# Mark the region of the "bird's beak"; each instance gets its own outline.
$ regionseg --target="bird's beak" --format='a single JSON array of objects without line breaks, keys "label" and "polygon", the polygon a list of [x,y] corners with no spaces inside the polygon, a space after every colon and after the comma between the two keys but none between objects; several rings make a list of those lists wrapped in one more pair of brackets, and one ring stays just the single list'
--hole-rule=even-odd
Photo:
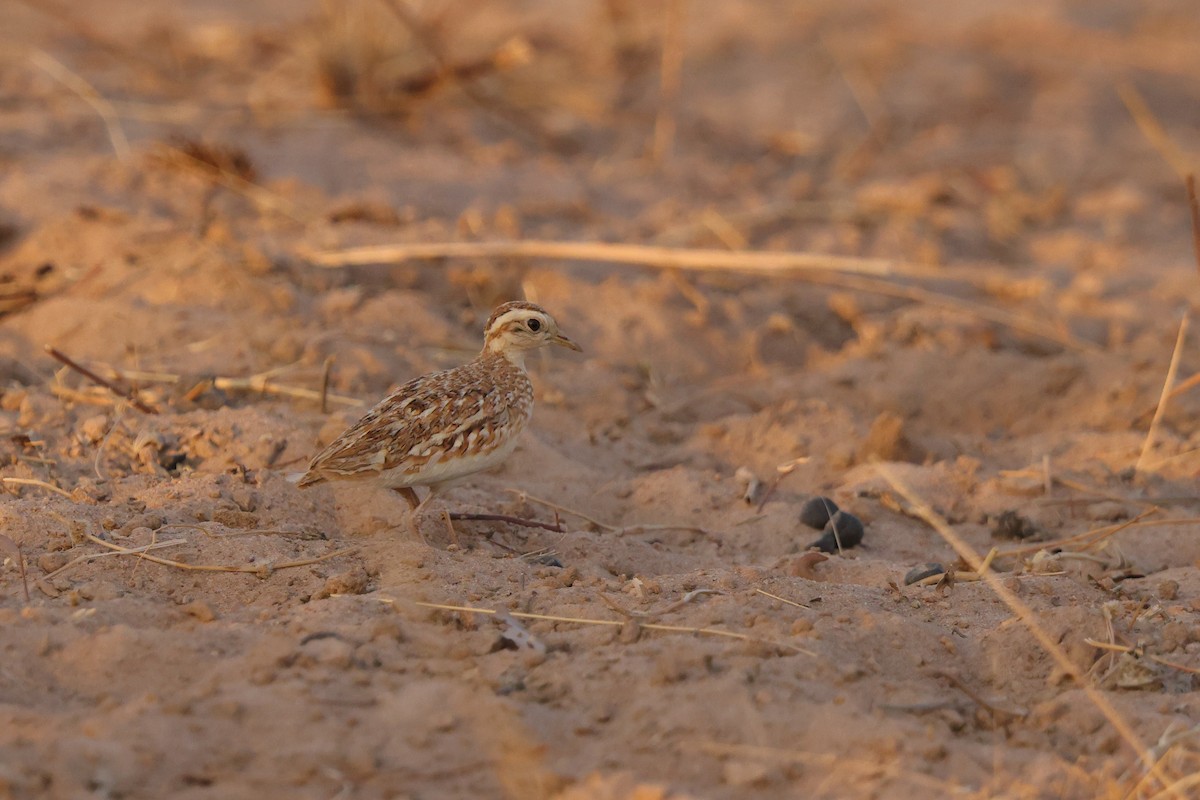
[{"label": "bird's beak", "polygon": [[567,337],[561,334],[556,334],[551,341],[556,344],[578,352],[582,352],[582,348]]}]

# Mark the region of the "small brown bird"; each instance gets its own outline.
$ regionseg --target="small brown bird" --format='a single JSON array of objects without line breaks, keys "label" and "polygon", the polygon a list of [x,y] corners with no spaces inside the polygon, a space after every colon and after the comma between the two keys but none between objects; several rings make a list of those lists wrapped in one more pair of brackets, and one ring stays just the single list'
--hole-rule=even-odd
[{"label": "small brown bird", "polygon": [[[517,301],[500,305],[486,322],[483,351],[470,362],[455,368],[418,377],[398,388],[314,457],[298,486],[305,487],[331,480],[352,480],[364,485],[392,489],[403,495],[411,507],[410,527],[420,537],[417,520],[421,507],[441,489],[472,474],[494,467],[510,456],[533,411],[533,390],[523,363],[528,352],[554,343],[580,352],[581,348],[561,333],[555,320],[537,304]],[[431,492],[420,502],[414,488],[427,485]]]}]

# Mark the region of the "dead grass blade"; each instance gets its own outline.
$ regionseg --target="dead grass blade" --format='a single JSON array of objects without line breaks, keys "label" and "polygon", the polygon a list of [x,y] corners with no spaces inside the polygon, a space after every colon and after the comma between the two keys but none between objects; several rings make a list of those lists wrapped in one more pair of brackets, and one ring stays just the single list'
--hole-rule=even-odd
[{"label": "dead grass blade", "polygon": [[1182,177],[1191,173],[1192,166],[1188,157],[1184,152],[1171,138],[1159,120],[1150,109],[1141,94],[1129,80],[1121,80],[1115,87],[1117,93],[1131,115],[1141,133],[1167,163],[1174,170]]},{"label": "dead grass blade", "polygon": [[918,265],[909,265],[886,259],[848,257],[799,252],[732,251],[709,249],[690,249],[643,245],[590,242],[562,242],[539,240],[467,242],[428,242],[360,247],[306,254],[306,259],[317,266],[332,268],[448,258],[536,258],[604,262],[689,270],[717,270],[772,274],[816,270],[863,273],[879,275],[936,274],[934,270]]},{"label": "dead grass blade", "polygon": [[10,477],[2,477],[0,481],[5,484],[34,486],[48,490],[69,499],[73,496],[68,492],[57,486],[48,482],[37,479]]},{"label": "dead grass blade", "polygon": [[664,15],[660,63],[659,102],[655,123],[651,157],[654,163],[661,164],[670,158],[674,146],[677,123],[676,115],[681,73],[684,56],[683,31],[684,27],[686,0],[668,0],[664,5]]},{"label": "dead grass blade", "polygon": [[22,581],[23,591],[25,601],[27,605],[31,601],[25,560],[20,546],[12,539],[5,535],[0,535],[0,551],[5,552],[17,563]]},{"label": "dead grass blade", "polygon": [[46,345],[45,350],[51,357],[95,383],[107,389],[121,399],[127,401],[135,408],[143,413],[150,414],[158,414],[158,410],[140,400],[134,389],[123,390],[110,381],[98,375],[94,372],[84,367],[54,347]]},{"label": "dead grass blade", "polygon": [[86,554],[77,557],[68,563],[44,576],[41,580],[49,580],[62,574],[80,564],[90,562],[101,558],[142,553],[153,550],[186,544],[186,540],[182,539],[160,541],[134,548],[128,548],[122,551],[112,551]]},{"label": "dead grass blade", "polygon": [[130,146],[118,114],[110,102],[101,95],[90,83],[46,52],[35,48],[29,56],[32,63],[84,100],[99,116],[105,126],[115,154],[120,161],[127,162],[130,157]]},{"label": "dead grass blade", "polygon": [[1174,384],[1189,324],[1189,312],[1185,312],[1181,320],[1174,348],[1171,357],[1160,396],[1159,402],[1152,419],[1138,459],[1134,467],[1135,476],[1140,473],[1147,457],[1154,443],[1158,429],[1168,404],[1171,389]]},{"label": "dead grass blade", "polygon": [[84,530],[83,536],[92,542],[122,555],[136,555],[141,559],[162,565],[190,571],[248,573],[264,578],[279,570],[311,565],[352,553],[357,551],[357,547],[343,548],[318,557],[274,564],[265,563],[257,566],[243,565],[223,565],[193,564],[147,555],[144,550],[127,548],[104,540]]},{"label": "dead grass blade", "polygon": [[[815,657],[814,652],[789,643],[771,640],[735,631],[713,628],[707,628],[638,622],[639,627],[643,629],[729,638],[766,645]],[[593,625],[613,627],[622,627],[628,624],[628,620],[612,620],[572,617],[513,611],[509,612],[512,617],[584,625]],[[466,613],[475,613],[491,615],[497,613],[494,609],[408,600],[414,605],[426,608]]]},{"label": "dead grass blade", "polygon": [[375,246],[311,253],[303,256],[313,264],[329,268],[447,258],[533,258],[618,263],[666,269],[727,272],[790,277],[804,281],[909,300],[993,322],[1079,351],[1097,352],[1102,349],[1042,320],[1014,315],[1001,308],[917,287],[904,286],[869,276],[939,277],[937,269],[885,259],[848,257],[793,251],[782,252],[717,250],[590,242],[558,242],[538,240],[512,241],[420,243]]},{"label": "dead grass blade", "polygon": [[1200,271],[1200,200],[1197,196],[1195,175],[1190,173],[1185,177],[1185,185],[1189,205],[1194,253],[1198,271]]},{"label": "dead grass blade", "polygon": [[982,571],[983,559],[929,504],[902,481],[887,464],[877,463],[876,468],[884,479],[909,503],[915,513],[936,531],[975,572],[979,573],[986,584],[1012,611],[1063,673],[1073,678],[1090,701],[1134,752],[1145,768],[1164,787],[1169,785],[1169,778],[1162,770],[1156,759],[1128,722],[1102,692],[1085,680],[1066,652],[1042,625],[1036,612],[991,572]]}]

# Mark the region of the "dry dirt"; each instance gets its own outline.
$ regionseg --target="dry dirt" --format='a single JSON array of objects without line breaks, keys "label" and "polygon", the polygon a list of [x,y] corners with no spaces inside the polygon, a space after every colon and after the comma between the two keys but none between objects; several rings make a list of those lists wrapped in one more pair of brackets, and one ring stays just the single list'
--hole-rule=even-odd
[{"label": "dry dirt", "polygon": [[[1198,286],[1181,172],[1200,166],[1200,18],[1193,2],[479,2],[413,4],[420,36],[383,0],[328,2],[0,2],[0,798],[571,798],[1157,797],[1165,781],[1196,776],[1200,719],[1200,390],[1172,397],[1143,453],[1184,313],[1195,305]],[[458,523],[459,548],[434,521],[427,545],[412,540],[397,495],[341,486],[299,491],[287,476],[391,386],[471,357],[494,304],[523,296],[545,304],[586,353],[555,352],[531,362],[537,413],[515,456],[497,473],[479,476],[448,496],[450,509],[552,519],[557,504],[563,532],[484,522]],[[599,260],[479,258],[322,268],[311,254],[361,245],[527,239],[888,258],[902,271],[866,277],[841,271],[754,274],[665,269]],[[993,584],[904,585],[908,571],[931,561],[951,565],[952,547],[913,510],[887,476],[923,498],[979,554],[999,546]],[[868,526],[863,544],[822,562],[803,555],[818,533],[797,522],[811,495],[827,495]],[[125,390],[135,386],[147,413],[46,354],[48,344]],[[771,483],[762,509],[745,502],[740,467]],[[1194,336],[1180,348],[1177,381],[1200,371]],[[1026,541],[995,538],[1003,512],[1018,514]],[[668,50],[666,99],[661,91],[663,28],[679,31]],[[1057,663],[1030,632],[1038,625],[1070,663]],[[670,99],[671,53],[682,59],[677,97]],[[997,587],[1033,610],[1023,621]]]}]

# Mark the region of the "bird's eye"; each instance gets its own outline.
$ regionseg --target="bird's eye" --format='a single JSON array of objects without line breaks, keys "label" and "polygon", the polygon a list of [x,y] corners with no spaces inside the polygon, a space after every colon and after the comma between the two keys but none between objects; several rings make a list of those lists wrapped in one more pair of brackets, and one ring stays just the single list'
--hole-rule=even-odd
[{"label": "bird's eye", "polygon": [[537,332],[542,328],[541,323],[537,318],[528,320],[527,325],[528,329],[533,332]]}]

